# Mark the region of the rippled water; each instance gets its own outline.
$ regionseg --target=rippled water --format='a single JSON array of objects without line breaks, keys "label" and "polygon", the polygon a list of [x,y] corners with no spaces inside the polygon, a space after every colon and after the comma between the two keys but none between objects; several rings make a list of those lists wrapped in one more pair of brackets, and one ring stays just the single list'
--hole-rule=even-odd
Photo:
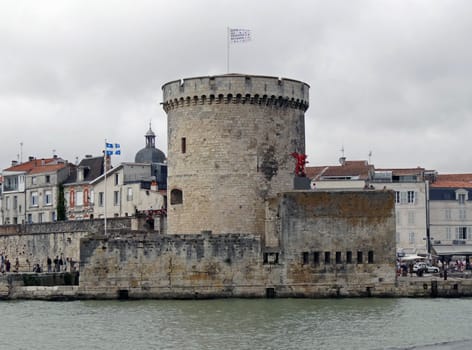
[{"label": "rippled water", "polygon": [[374,299],[335,299],[323,300],[301,299],[234,299],[187,301],[85,301],[63,302],[26,301],[0,301],[0,349],[162,349],[373,349],[400,348],[472,339],[472,299]]}]

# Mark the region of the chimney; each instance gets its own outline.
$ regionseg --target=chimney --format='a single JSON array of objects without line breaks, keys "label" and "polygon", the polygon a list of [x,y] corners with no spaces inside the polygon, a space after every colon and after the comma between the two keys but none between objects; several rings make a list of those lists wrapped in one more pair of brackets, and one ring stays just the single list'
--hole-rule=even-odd
[{"label": "chimney", "polygon": [[33,161],[35,158],[33,156],[29,156],[28,159],[29,161]]},{"label": "chimney", "polygon": [[11,166],[15,166],[18,165],[18,161],[16,160],[12,160],[11,162]]},{"label": "chimney", "polygon": [[92,155],[90,154],[86,154],[85,157],[86,159],[91,158],[92,158]]},{"label": "chimney", "polygon": [[149,188],[153,191],[157,191],[158,189],[158,185],[157,181],[152,180],[154,181],[151,182],[151,187]]}]

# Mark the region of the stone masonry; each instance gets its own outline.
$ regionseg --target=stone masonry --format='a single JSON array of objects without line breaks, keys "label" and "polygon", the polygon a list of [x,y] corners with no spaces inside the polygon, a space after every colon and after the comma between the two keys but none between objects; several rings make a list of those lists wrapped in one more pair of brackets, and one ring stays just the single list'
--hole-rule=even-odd
[{"label": "stone masonry", "polygon": [[294,164],[291,152],[305,153],[305,136],[304,113],[308,106],[308,85],[299,81],[270,77],[238,75],[230,75],[194,78],[170,82],[163,86],[163,106],[168,116],[168,194],[169,202],[168,233],[173,234],[194,234],[202,232],[260,234],[264,231],[265,213],[265,201],[278,193],[292,189]]}]

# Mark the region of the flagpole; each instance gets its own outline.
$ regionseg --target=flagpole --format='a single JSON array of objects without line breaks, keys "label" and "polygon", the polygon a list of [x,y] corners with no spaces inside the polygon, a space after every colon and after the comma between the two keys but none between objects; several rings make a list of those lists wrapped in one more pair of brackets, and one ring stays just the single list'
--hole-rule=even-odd
[{"label": "flagpole", "polygon": [[107,235],[107,200],[106,202],[107,192],[107,141],[105,138],[104,163],[104,211],[104,233],[106,237]]},{"label": "flagpole", "polygon": [[229,59],[230,52],[229,54],[230,48],[230,29],[231,28],[227,27],[227,72],[229,75],[229,66],[230,58]]}]

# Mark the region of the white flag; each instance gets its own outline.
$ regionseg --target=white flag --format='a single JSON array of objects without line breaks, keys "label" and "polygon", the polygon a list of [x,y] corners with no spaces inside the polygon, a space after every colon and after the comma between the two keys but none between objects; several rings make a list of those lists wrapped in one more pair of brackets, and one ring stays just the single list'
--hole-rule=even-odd
[{"label": "white flag", "polygon": [[251,41],[251,30],[245,29],[230,29],[230,39],[231,43],[239,43]]}]

